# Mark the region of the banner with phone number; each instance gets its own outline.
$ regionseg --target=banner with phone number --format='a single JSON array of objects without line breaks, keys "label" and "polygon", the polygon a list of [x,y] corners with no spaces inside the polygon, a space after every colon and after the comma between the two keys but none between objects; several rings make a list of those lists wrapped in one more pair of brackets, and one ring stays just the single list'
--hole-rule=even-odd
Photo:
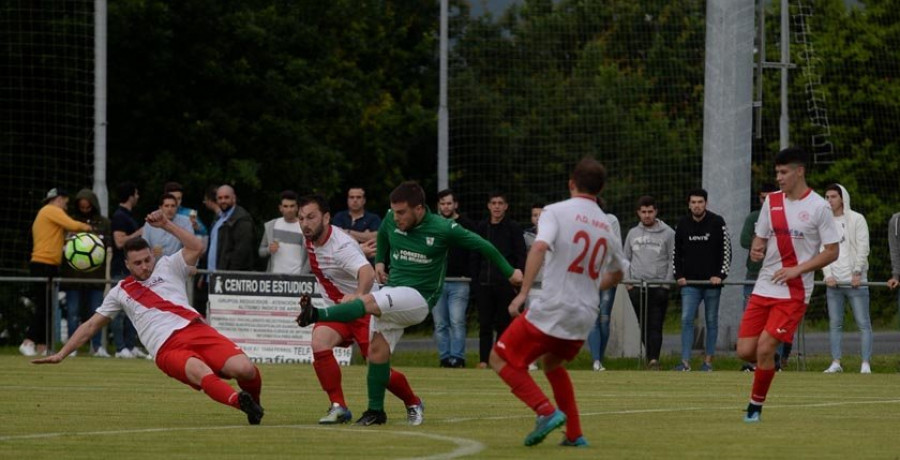
[{"label": "banner with phone number", "polygon": [[[254,363],[309,363],[314,360],[311,345],[312,326],[305,328],[299,328],[294,320],[299,313],[299,297],[303,294],[311,294],[315,305],[320,306],[322,302],[321,297],[315,290],[315,278],[311,276],[288,275],[267,273],[223,274],[210,274],[208,320],[212,326],[239,346]],[[340,365],[349,365],[352,355],[352,347],[336,348],[333,354]]]}]

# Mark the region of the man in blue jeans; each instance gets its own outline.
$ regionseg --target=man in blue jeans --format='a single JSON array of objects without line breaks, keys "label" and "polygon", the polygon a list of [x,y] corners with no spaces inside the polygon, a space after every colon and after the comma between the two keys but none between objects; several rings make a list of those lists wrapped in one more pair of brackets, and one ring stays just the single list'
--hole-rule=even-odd
[{"label": "man in blue jeans", "polygon": [[[444,283],[443,291],[432,311],[434,323],[434,338],[438,349],[441,367],[450,368],[465,368],[466,334],[466,314],[469,303],[470,281],[449,280]],[[478,255],[462,248],[451,248],[448,255],[446,277],[451,278],[472,278],[477,269]],[[456,222],[470,231],[475,231],[475,222],[458,212],[458,202],[451,189],[445,189],[438,193],[438,211],[442,217]]]},{"label": "man in blue jeans", "polygon": [[[723,218],[707,210],[708,192],[699,188],[688,193],[689,214],[681,219],[676,228],[673,258],[674,277],[681,288],[682,308],[682,362],[674,370],[691,371],[690,360],[691,349],[694,339],[694,320],[701,300],[704,304],[706,325],[705,356],[700,371],[713,371],[712,360],[715,352],[718,329],[718,310],[723,280],[727,277],[731,260],[731,244],[729,232]],[[708,281],[708,284],[687,285],[689,281]]]}]

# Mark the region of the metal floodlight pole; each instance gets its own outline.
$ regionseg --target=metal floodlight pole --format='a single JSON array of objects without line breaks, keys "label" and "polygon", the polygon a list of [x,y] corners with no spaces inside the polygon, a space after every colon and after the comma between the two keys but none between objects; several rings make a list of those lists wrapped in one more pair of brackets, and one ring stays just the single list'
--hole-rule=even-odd
[{"label": "metal floodlight pole", "polygon": [[102,214],[108,216],[108,196],[106,178],[107,154],[106,132],[107,122],[107,0],[95,0],[94,27],[94,167],[93,191],[97,196]]},{"label": "metal floodlight pole", "polygon": [[788,101],[788,83],[789,69],[791,65],[790,50],[790,42],[789,7],[788,0],[781,0],[781,32],[780,36],[781,40],[781,114],[779,122],[779,134],[780,148],[784,149],[788,147],[790,142],[789,127]]},{"label": "metal floodlight pole", "polygon": [[448,0],[440,0],[440,51],[439,58],[440,62],[439,77],[439,98],[438,121],[438,191],[449,188],[449,118],[447,97],[448,73]]}]

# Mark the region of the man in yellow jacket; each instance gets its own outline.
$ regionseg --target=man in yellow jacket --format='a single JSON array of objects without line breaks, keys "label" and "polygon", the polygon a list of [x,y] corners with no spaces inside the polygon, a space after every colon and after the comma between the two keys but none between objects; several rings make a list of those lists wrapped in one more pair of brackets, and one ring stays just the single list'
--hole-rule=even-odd
[{"label": "man in yellow jacket", "polygon": [[[51,188],[43,201],[44,204],[37,214],[32,226],[33,248],[29,268],[31,277],[54,277],[58,275],[66,232],[93,231],[89,224],[77,221],[68,216],[66,212],[69,199],[67,192],[61,188]],[[35,306],[35,313],[33,321],[26,334],[26,338],[18,348],[23,355],[30,356],[46,353],[52,315],[47,311],[52,290],[51,283],[33,283],[33,299]]]}]

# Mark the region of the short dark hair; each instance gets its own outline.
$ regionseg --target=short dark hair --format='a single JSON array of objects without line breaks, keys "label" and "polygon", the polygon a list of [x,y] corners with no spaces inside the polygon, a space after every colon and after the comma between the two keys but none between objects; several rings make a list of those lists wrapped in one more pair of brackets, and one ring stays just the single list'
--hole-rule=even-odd
[{"label": "short dark hair", "polygon": [[591,156],[584,156],[576,165],[571,174],[571,179],[575,184],[576,189],[582,192],[597,195],[601,192],[605,185],[606,175],[605,167],[599,162]]},{"label": "short dark hair", "polygon": [[177,205],[178,201],[176,197],[169,193],[165,193],[160,196],[159,203],[159,205],[163,205],[165,201],[165,200],[169,199],[175,201]]},{"label": "short dark hair", "polygon": [[207,188],[205,195],[206,200],[215,202],[217,199],[217,191],[219,186],[215,185],[211,185],[211,186]]},{"label": "short dark hair", "polygon": [[656,204],[655,200],[651,195],[645,195],[638,198],[637,203],[637,207],[638,211],[641,207],[651,207],[656,208]]},{"label": "short dark hair", "polygon": [[437,201],[439,201],[448,196],[452,197],[454,202],[458,202],[454,193],[449,187],[438,192],[436,196]]},{"label": "short dark hair", "polygon": [[778,152],[775,157],[775,166],[794,164],[801,166],[808,169],[809,163],[809,155],[805,150],[797,146],[793,146],[784,149]]},{"label": "short dark hair", "polygon": [[177,182],[171,181],[164,184],[164,193],[179,192],[183,192],[184,191],[182,185]]},{"label": "short dark hair", "polygon": [[283,190],[280,195],[280,199],[283,200],[298,201],[298,195],[295,191],[291,190]]},{"label": "short dark hair", "polygon": [[487,196],[487,202],[489,202],[495,198],[501,198],[503,201],[508,203],[508,199],[507,198],[506,193],[496,190],[489,192]]},{"label": "short dark hair", "polygon": [[425,193],[421,186],[416,181],[405,181],[396,187],[390,194],[389,198],[391,203],[407,203],[411,208],[425,204]]},{"label": "short dark hair", "polygon": [[541,202],[535,202],[531,204],[531,209],[535,209],[538,208],[543,209],[545,206],[545,204]]},{"label": "short dark hair", "polygon": [[124,203],[132,196],[137,192],[137,187],[135,183],[128,181],[121,183],[117,185],[116,190],[116,196],[119,203]]},{"label": "short dark hair", "polygon": [[317,195],[307,195],[299,198],[298,202],[298,206],[302,208],[307,205],[315,203],[323,214],[330,213],[330,209],[326,199],[321,195],[315,194]]},{"label": "short dark hair", "polygon": [[697,196],[701,197],[705,200],[703,201],[708,201],[708,193],[705,189],[699,188],[695,189],[693,189],[689,191],[687,195],[688,201],[690,201],[690,198],[693,197]]},{"label": "short dark hair", "polygon": [[825,191],[833,191],[837,192],[838,196],[842,198],[843,198],[843,193],[841,187],[836,183],[832,183],[825,187]]},{"label": "short dark hair", "polygon": [[133,237],[125,242],[122,248],[126,258],[130,252],[140,251],[145,249],[149,249],[149,243],[141,237]]}]

